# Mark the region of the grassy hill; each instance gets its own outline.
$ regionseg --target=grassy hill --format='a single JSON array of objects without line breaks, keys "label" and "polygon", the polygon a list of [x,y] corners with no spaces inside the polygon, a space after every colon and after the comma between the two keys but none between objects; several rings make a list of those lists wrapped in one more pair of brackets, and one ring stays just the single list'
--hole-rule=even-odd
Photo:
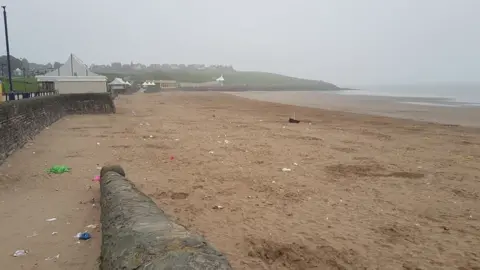
[{"label": "grassy hill", "polygon": [[[301,79],[282,75],[264,72],[236,71],[223,72],[223,76],[225,80],[225,85],[245,85],[262,87],[263,86],[286,86],[302,88],[311,88],[311,90],[334,90],[339,89],[336,85],[321,81]],[[116,77],[128,77],[132,80],[136,81],[153,80],[175,80],[178,82],[182,82],[199,83],[212,81],[219,77],[222,73],[218,71],[213,71],[207,70],[203,71],[199,70],[194,71],[184,70],[173,70],[169,71],[141,72],[96,72],[106,76],[111,80]]]},{"label": "grassy hill", "polygon": [[[315,90],[333,90],[340,89],[335,85],[321,81],[301,79],[272,73],[262,72],[231,71],[223,73],[225,80],[224,84],[228,86],[237,85],[246,85],[254,87],[273,87],[277,86],[287,90],[298,90],[302,89]],[[183,82],[198,83],[214,81],[218,77],[223,74],[216,71],[202,71],[175,70],[171,71],[140,72],[138,71],[126,72],[96,72],[106,76],[112,81],[115,77],[129,77],[129,80],[140,82],[147,80],[174,80],[178,82]],[[13,78],[14,89],[17,91],[36,91],[38,87],[35,77],[24,78],[19,76],[18,78]],[[5,92],[7,92],[9,88],[8,78],[4,78],[0,77],[3,83]]]}]

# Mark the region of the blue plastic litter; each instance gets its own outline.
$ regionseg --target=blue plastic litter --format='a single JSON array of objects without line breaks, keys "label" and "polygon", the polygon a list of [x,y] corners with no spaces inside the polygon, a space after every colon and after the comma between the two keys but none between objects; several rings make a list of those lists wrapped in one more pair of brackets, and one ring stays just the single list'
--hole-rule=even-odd
[{"label": "blue plastic litter", "polygon": [[82,233],[77,234],[78,239],[81,240],[87,240],[91,238],[91,237],[90,233],[86,232]]}]

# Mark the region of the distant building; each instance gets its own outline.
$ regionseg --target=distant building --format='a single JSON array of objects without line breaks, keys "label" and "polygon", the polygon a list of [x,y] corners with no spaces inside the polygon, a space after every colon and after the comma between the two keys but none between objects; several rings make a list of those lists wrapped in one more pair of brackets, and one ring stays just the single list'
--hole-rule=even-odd
[{"label": "distant building", "polygon": [[36,76],[36,78],[39,83],[41,91],[57,91],[61,94],[70,93],[92,93],[107,92],[106,77],[92,72],[88,68],[79,58],[72,54],[71,54],[68,60],[59,68],[40,76]]},{"label": "distant building", "polygon": [[178,83],[174,80],[154,80],[155,84],[157,85],[162,89],[169,89],[178,88]]},{"label": "distant building", "polygon": [[223,74],[218,78],[217,77],[216,82],[223,86],[225,80],[223,76]]},{"label": "distant building", "polygon": [[111,62],[111,67],[114,69],[121,69],[122,67],[122,63],[118,62],[113,62],[112,64]]},{"label": "distant building", "polygon": [[18,68],[13,71],[13,75],[19,77],[23,76],[23,71],[19,68]]}]

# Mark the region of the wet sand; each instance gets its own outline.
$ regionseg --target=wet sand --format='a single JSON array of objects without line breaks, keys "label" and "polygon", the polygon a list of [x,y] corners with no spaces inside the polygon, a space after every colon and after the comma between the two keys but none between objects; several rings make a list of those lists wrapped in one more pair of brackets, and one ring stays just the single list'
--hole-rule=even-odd
[{"label": "wet sand", "polygon": [[443,105],[433,106],[436,103],[449,103],[437,98],[419,98],[397,97],[368,96],[364,95],[343,95],[332,93],[316,91],[279,91],[275,92],[269,91],[258,92],[243,92],[229,93],[242,97],[265,101],[316,108],[331,110],[392,117],[447,124],[480,127],[480,106],[474,106],[454,107],[452,102],[449,107]]},{"label": "wet sand", "polygon": [[[228,257],[235,269],[475,269],[480,263],[480,129],[424,123],[407,120],[331,111],[250,100],[220,93],[173,93],[123,95],[116,100],[117,115],[75,116],[62,119],[40,134],[31,145],[15,153],[0,168],[2,178],[1,249],[5,269],[93,269],[99,254],[99,231],[93,230],[93,240],[77,244],[72,235],[92,223],[98,223],[98,210],[89,203],[82,203],[98,196],[96,184],[90,191],[91,177],[97,173],[96,164],[122,164],[130,179],[176,221],[194,232],[201,234]],[[70,174],[49,176],[42,172],[49,164],[63,163],[74,168]],[[19,248],[29,249],[30,253],[24,257],[15,258],[7,255]],[[294,111],[302,123],[290,125],[287,120]],[[61,254],[58,260],[44,261],[46,257]],[[58,217],[55,223],[45,222],[45,218]],[[40,236],[27,238],[35,230]],[[52,236],[51,231],[59,231],[58,235]]]}]

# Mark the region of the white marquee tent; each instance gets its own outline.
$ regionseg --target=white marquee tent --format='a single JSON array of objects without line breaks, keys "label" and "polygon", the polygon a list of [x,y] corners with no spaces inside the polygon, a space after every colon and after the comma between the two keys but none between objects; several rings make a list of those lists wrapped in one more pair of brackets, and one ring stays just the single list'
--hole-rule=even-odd
[{"label": "white marquee tent", "polygon": [[143,87],[154,86],[155,84],[155,82],[153,81],[145,81],[142,85]]},{"label": "white marquee tent", "polygon": [[113,90],[119,90],[126,89],[128,85],[129,86],[132,85],[122,79],[117,77],[109,83],[108,84],[109,88]]},{"label": "white marquee tent", "polygon": [[71,54],[68,60],[62,66],[57,69],[40,76],[36,76],[38,82],[53,85],[53,89],[57,90],[60,94],[69,93],[77,93],[100,92],[107,92],[106,82],[107,78],[104,76],[91,72],[88,68],[79,58],[72,54]]},{"label": "white marquee tent", "polygon": [[116,78],[109,83],[107,84],[110,85],[128,85],[128,83],[124,81],[122,81],[124,80],[120,78]]}]

